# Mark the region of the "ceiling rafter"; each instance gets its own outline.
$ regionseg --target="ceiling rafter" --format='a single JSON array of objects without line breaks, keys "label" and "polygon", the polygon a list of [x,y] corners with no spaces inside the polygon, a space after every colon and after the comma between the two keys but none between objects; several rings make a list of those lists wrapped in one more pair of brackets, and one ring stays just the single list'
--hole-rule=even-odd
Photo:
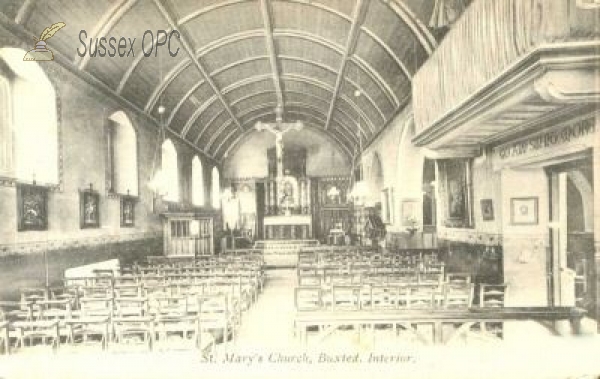
[{"label": "ceiling rafter", "polygon": [[[307,77],[302,75],[294,74],[295,75],[287,74],[282,76],[283,80],[287,80],[296,81],[311,85],[314,85],[331,93],[333,93],[333,87],[316,79]],[[339,97],[346,102],[352,109],[363,117],[367,123],[370,129],[373,130],[373,125],[371,121],[362,111],[358,105],[348,98],[343,95]],[[366,132],[361,128],[361,132],[366,136]]]},{"label": "ceiling rafter", "polygon": [[35,7],[35,4],[37,0],[25,0],[19,9],[15,17],[15,23],[20,24],[24,24],[27,20]]},{"label": "ceiling rafter", "polygon": [[[264,37],[262,30],[249,30],[222,38],[204,47],[196,53],[196,57],[200,58],[211,51],[226,45],[232,43],[248,38]],[[343,48],[318,36],[308,33],[290,30],[278,30],[273,32],[275,38],[281,36],[285,37],[302,39],[319,44],[337,52],[341,55],[343,54]],[[351,60],[360,59],[356,63],[372,80],[378,84],[384,94],[393,105],[398,106],[399,102],[396,96],[388,85],[374,69],[366,62],[356,56]],[[187,59],[185,64],[177,64],[176,71],[168,74],[170,76],[178,76],[192,63],[191,59]],[[161,96],[166,87],[163,86],[159,91],[156,91],[155,98]],[[221,89],[221,93],[226,94],[230,86]],[[371,125],[370,130],[375,130]],[[271,79],[270,73],[267,79]],[[169,118],[172,122],[173,117]]]},{"label": "ceiling rafter", "polygon": [[[333,68],[322,63],[299,57],[284,55],[279,55],[280,60],[288,60],[300,62],[318,67],[331,72],[331,73],[336,74],[337,72]],[[386,120],[386,116],[380,107],[366,91],[360,87],[356,82],[351,79],[347,77],[346,80],[351,84],[356,87],[361,88],[362,92],[370,103],[378,112],[382,118],[382,119]]]},{"label": "ceiling rafter", "polygon": [[[273,94],[276,92],[272,90],[268,90],[266,91],[262,91],[253,93],[238,99],[234,102],[232,102],[232,105],[238,104],[242,102],[262,95]],[[288,93],[309,98],[318,100],[320,102],[326,102],[326,99],[313,94],[297,91],[293,91],[287,90],[286,93]]]},{"label": "ceiling rafter", "polygon": [[406,23],[421,44],[421,45],[430,56],[433,52],[438,44],[435,38],[429,30],[402,0],[383,0],[396,14],[402,21]]},{"label": "ceiling rafter", "polygon": [[210,151],[214,143],[223,132],[230,126],[231,126],[231,120],[227,120],[221,124],[218,128],[216,132],[211,135],[207,143],[206,142],[206,147],[207,151]]},{"label": "ceiling rafter", "polygon": [[327,117],[327,121],[323,129],[327,130],[331,121],[333,114],[346,72],[347,63],[353,54],[360,34],[360,27],[366,15],[370,0],[356,0],[346,46],[343,52],[342,59],[332,96]]},{"label": "ceiling rafter", "polygon": [[[223,88],[222,93],[225,95],[236,88],[236,83],[243,83],[248,81],[253,78],[261,78],[257,81],[267,80],[266,79],[271,80],[271,74],[264,74],[262,75],[254,76],[235,83],[227,87]],[[202,111],[196,110],[188,120],[187,124],[193,125],[200,116],[204,109]],[[195,141],[199,141],[200,136],[211,126],[208,122],[202,130]],[[215,101],[213,97],[205,102],[210,103]],[[239,118],[243,117],[242,115],[238,115]]]},{"label": "ceiling rafter", "polygon": [[[115,3],[98,21],[88,37],[89,38],[98,38],[102,36],[108,35],[110,31],[136,3],[138,0],[124,0]],[[89,54],[84,55],[84,57],[81,57],[77,54],[74,55],[73,62],[80,70],[84,70],[91,58]]]},{"label": "ceiling rafter", "polygon": [[197,144],[201,137],[204,133],[209,127],[222,113],[222,111],[218,112],[207,122],[206,123],[200,131],[194,141]]},{"label": "ceiling rafter", "polygon": [[[288,75],[290,74],[281,76],[283,81],[289,80],[315,86],[331,93],[332,91],[332,87],[315,79],[299,75]],[[221,92],[225,95],[232,91],[247,85],[262,81],[271,79],[271,74],[264,74],[247,78],[224,88]],[[196,121],[209,106],[218,99],[214,96],[204,102],[202,106],[193,113],[188,120],[184,128],[187,133]],[[372,133],[374,129],[369,118],[364,113],[359,106],[345,96],[341,96],[342,100],[344,101],[367,122],[367,125]],[[197,144],[201,135],[210,127],[210,123],[206,123],[194,143]],[[349,120],[353,119],[341,109],[337,109],[337,111],[345,115]],[[361,132],[366,141],[368,138],[361,125]],[[244,115],[238,115],[238,118],[242,118]]]},{"label": "ceiling rafter", "polygon": [[[205,80],[211,87],[227,111],[232,119],[240,129],[243,129],[239,121],[236,117],[217,85],[209,75],[192,48],[188,41],[188,37],[184,30],[180,30],[181,37],[180,41],[184,49],[190,58],[192,59],[194,64]],[[174,18],[162,2],[167,0],[154,0],[155,4],[164,18],[172,29],[176,29],[177,24]]]},{"label": "ceiling rafter", "polygon": [[[120,80],[116,90],[117,93],[121,93],[125,85],[139,64],[145,56],[142,54],[138,54],[138,56],[134,58],[132,64],[128,66]],[[150,46],[154,46],[160,42],[158,39],[158,34],[152,38],[150,43],[142,46],[142,51],[146,51]],[[167,34],[162,35],[166,41],[167,36],[171,31],[171,27],[166,29]],[[191,63],[191,61],[187,64]]]},{"label": "ceiling rafter", "polygon": [[375,81],[379,86],[385,88],[384,94],[389,95],[388,98],[397,108],[400,104],[399,98],[389,85],[385,79],[381,77],[381,76],[377,71],[373,69],[371,65],[359,56],[355,54],[354,57],[350,60],[354,63],[369,75],[371,79]]},{"label": "ceiling rafter", "polygon": [[170,125],[174,117],[175,116],[179,109],[188,98],[206,82],[204,80],[200,80],[191,87],[178,102],[171,112],[166,124]]},{"label": "ceiling rafter", "polygon": [[[199,115],[198,116],[202,113],[217,100],[217,96],[213,95],[210,99],[204,102],[201,106],[196,109],[192,115],[193,117],[197,114]],[[191,122],[191,117],[190,117],[184,126],[181,133],[185,137],[193,124],[193,122]]]},{"label": "ceiling rafter", "polygon": [[209,12],[222,8],[229,6],[244,3],[249,1],[247,0],[231,0],[227,1],[219,2],[199,9],[182,17],[180,20],[180,24],[186,23]]},{"label": "ceiling rafter", "polygon": [[[344,48],[328,40],[308,32],[296,30],[279,29],[274,32],[274,36],[277,38],[281,37],[296,38],[319,44],[332,50],[343,56],[344,54]],[[371,65],[363,60],[359,62],[355,62],[356,55],[350,60],[357,63],[366,74],[382,88],[382,90],[391,103],[395,104],[398,102],[396,96],[391,89]]]},{"label": "ceiling rafter", "polygon": [[[393,0],[382,0],[392,8],[398,17],[406,24],[407,24],[417,39],[426,51],[430,54],[437,45],[437,41],[427,28],[401,0],[398,4]],[[218,3],[201,9],[184,16],[180,20],[180,26],[200,16],[220,8],[233,5],[247,1],[248,0],[233,0],[222,3]],[[352,22],[352,17],[325,5],[317,2],[308,2],[305,0],[289,0],[290,2],[309,6],[334,15],[348,22]],[[397,56],[392,52],[391,48],[378,37],[373,39],[393,56],[395,61],[410,79],[411,76],[405,66]],[[361,29],[367,33],[371,37],[375,36],[375,33],[363,25]]]},{"label": "ceiling rafter", "polygon": [[223,146],[231,137],[234,133],[235,133],[240,131],[237,129],[232,129],[234,130],[230,131],[217,147],[215,150],[215,154],[217,154]]},{"label": "ceiling rafter", "polygon": [[[184,72],[185,67],[189,67],[190,61],[182,61],[181,63],[175,66],[155,89],[149,99],[145,108],[152,109],[160,97],[166,89],[178,76]],[[229,64],[221,67],[209,73],[209,77],[213,77],[223,72],[241,65],[251,62],[269,58],[266,56],[253,56]]]},{"label": "ceiling rafter", "polygon": [[247,94],[247,95],[240,97],[236,99],[231,102],[231,105],[234,106],[242,102],[243,101],[262,95],[269,94],[275,94],[275,90],[273,90],[269,89],[269,90],[260,91]]},{"label": "ceiling rafter", "polygon": [[412,75],[404,63],[395,53],[388,44],[387,44],[378,36],[374,32],[367,28],[363,26],[361,30],[370,37],[388,53],[400,68],[405,75],[409,81],[412,81]]},{"label": "ceiling rafter", "polygon": [[279,67],[277,59],[277,53],[273,35],[273,28],[272,21],[273,17],[272,12],[271,5],[269,0],[259,0],[261,13],[264,26],[266,45],[272,72],[274,85],[278,103],[284,110],[284,100],[280,75]]},{"label": "ceiling rafter", "polygon": [[[257,38],[263,36],[262,30],[248,30],[246,31],[226,36],[201,47],[195,52],[195,56],[200,58],[214,50],[232,43],[235,43],[248,38]],[[131,75],[144,58],[144,54],[140,54],[134,60],[122,77],[118,88],[120,93],[123,88],[131,76]],[[184,59],[185,65],[179,68],[177,75],[186,68],[192,64],[192,59],[188,57]],[[166,29],[171,31],[171,28]],[[150,46],[148,44],[144,46]]]}]

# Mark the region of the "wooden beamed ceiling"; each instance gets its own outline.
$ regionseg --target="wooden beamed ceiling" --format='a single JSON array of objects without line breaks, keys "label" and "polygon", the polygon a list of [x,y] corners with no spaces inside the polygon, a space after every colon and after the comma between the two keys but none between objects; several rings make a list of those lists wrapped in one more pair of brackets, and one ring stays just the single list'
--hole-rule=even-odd
[{"label": "wooden beamed ceiling", "polygon": [[[49,46],[63,56],[72,58],[72,66],[103,83],[113,92],[157,121],[163,118],[170,131],[216,160],[220,160],[251,133],[255,122],[273,120],[275,105],[282,104],[286,121],[301,120],[309,127],[321,132],[350,156],[356,153],[359,143],[368,144],[410,100],[411,77],[434,50],[442,34],[427,27],[436,0],[116,0],[110,1],[80,0],[76,7],[68,0],[29,1],[0,10],[8,18],[33,35],[39,34],[39,29],[61,20],[68,25],[49,41]],[[137,38],[136,57],[80,57],[75,50],[81,46],[79,30],[87,30],[87,39],[111,36]],[[152,30],[156,45],[158,29],[169,31],[176,30],[182,35],[177,45],[181,50],[176,57],[170,57],[164,48],[159,58],[141,54],[142,38],[146,30]],[[157,112],[160,105],[166,107],[166,114],[162,116]],[[145,50],[152,45],[146,37]]]}]

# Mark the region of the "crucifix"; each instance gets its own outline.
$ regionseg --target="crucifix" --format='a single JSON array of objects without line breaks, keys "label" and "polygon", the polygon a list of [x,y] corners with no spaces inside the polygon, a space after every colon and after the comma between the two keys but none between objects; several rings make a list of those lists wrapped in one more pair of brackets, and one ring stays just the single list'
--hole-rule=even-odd
[{"label": "crucifix", "polygon": [[255,127],[258,131],[267,130],[275,135],[276,149],[277,173],[277,178],[282,179],[284,174],[283,161],[284,148],[283,139],[284,134],[291,130],[295,130],[300,131],[303,127],[303,123],[299,121],[291,123],[283,123],[283,107],[279,104],[275,109],[276,119],[275,123],[269,123],[257,122]]}]

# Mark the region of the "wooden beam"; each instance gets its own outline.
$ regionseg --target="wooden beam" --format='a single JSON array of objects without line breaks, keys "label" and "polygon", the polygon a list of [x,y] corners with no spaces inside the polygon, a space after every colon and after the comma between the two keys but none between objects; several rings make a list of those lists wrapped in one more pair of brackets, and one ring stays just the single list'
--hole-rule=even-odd
[{"label": "wooden beam", "polygon": [[356,46],[360,32],[360,27],[366,14],[370,0],[357,0],[353,13],[349,34],[346,46],[343,53],[341,64],[334,88],[326,122],[323,129],[327,130],[331,121],[336,105],[338,96],[342,86],[345,75],[348,60],[351,58]]},{"label": "wooden beam", "polygon": [[409,27],[424,49],[430,56],[437,46],[437,41],[430,31],[402,0],[383,0],[397,15]]},{"label": "wooden beam", "polygon": [[273,34],[272,17],[272,12],[270,0],[260,0],[260,6],[265,32],[267,50],[269,57],[273,78],[274,85],[278,103],[284,110],[284,100],[282,90],[282,86],[280,78],[279,67]]},{"label": "wooden beam", "polygon": [[22,5],[19,9],[15,18],[15,23],[20,24],[25,24],[35,6],[36,0],[25,0]]},{"label": "wooden beam", "polygon": [[[201,75],[210,86],[229,114],[233,122],[237,125],[239,129],[243,131],[243,128],[239,121],[216,84],[196,55],[193,48],[188,41],[190,39],[187,35],[184,30],[179,30],[181,37],[180,41],[184,49]],[[153,0],[162,15],[173,30],[177,30],[177,23],[171,13],[162,2],[166,0]]]}]

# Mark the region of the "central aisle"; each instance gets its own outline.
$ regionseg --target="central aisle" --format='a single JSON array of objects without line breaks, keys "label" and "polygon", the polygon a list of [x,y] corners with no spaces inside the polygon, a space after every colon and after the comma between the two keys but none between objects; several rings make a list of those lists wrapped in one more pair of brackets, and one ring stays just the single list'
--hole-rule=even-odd
[{"label": "central aisle", "polygon": [[276,269],[266,271],[266,279],[263,293],[260,294],[257,301],[243,317],[241,326],[236,341],[236,349],[249,350],[269,350],[273,351],[293,348],[297,347],[293,334],[293,326],[295,309],[294,304],[294,289],[296,285],[296,271],[292,269]]}]

